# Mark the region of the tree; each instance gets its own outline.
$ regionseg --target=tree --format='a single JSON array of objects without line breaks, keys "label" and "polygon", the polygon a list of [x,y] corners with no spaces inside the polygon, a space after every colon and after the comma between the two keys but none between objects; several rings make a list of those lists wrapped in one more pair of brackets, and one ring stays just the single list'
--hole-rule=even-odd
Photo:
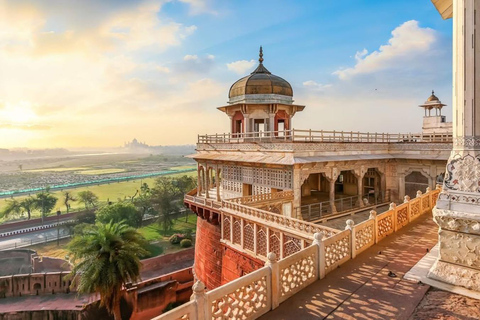
[{"label": "tree", "polygon": [[97,221],[104,223],[112,222],[117,223],[121,221],[130,226],[136,228],[140,226],[142,221],[141,214],[132,203],[128,202],[118,202],[114,204],[108,205],[103,207],[97,211],[96,216]]},{"label": "tree", "polygon": [[184,175],[184,176],[177,178],[175,181],[180,193],[180,196],[183,197],[183,195],[187,193],[193,189],[196,188],[197,180],[196,178],[190,176]]},{"label": "tree", "polygon": [[40,209],[41,213],[42,221],[45,216],[54,208],[58,199],[50,193],[49,189],[48,188],[44,191],[36,194],[35,203],[35,207]]},{"label": "tree", "polygon": [[70,202],[74,202],[77,201],[77,200],[70,191],[64,191],[63,194],[63,202],[66,208],[66,212],[68,213],[71,207]]},{"label": "tree", "polygon": [[152,195],[151,190],[148,185],[149,184],[143,183],[138,194],[138,196],[133,199],[133,203],[137,209],[140,213],[142,222],[146,214],[155,214],[155,211],[152,205],[151,197]]},{"label": "tree", "polygon": [[7,217],[13,214],[18,214],[22,211],[21,210],[20,202],[15,199],[10,199],[12,200],[6,200],[6,204],[7,203],[5,207],[0,214],[0,217]]},{"label": "tree", "polygon": [[123,223],[109,223],[105,224],[98,223],[91,227],[84,229],[81,234],[74,237],[68,246],[70,256],[74,266],[70,276],[79,282],[77,287],[78,293],[95,293],[100,295],[100,304],[106,307],[109,313],[114,315],[114,320],[121,320],[120,305],[122,290],[126,283],[140,281],[140,258],[149,252],[145,249],[146,241],[136,230]]},{"label": "tree", "polygon": [[36,209],[37,209],[37,203],[36,199],[30,196],[20,201],[20,205],[22,209],[26,212],[27,212],[28,218],[28,220],[30,220],[32,211]]},{"label": "tree", "polygon": [[152,190],[152,194],[151,198],[152,204],[155,209],[159,214],[158,222],[162,227],[164,232],[170,230],[173,224],[172,216],[179,212],[179,205],[177,200],[179,195],[181,194],[179,188],[174,184],[172,179],[167,177],[161,177],[155,180],[155,186]]},{"label": "tree", "polygon": [[85,190],[78,193],[78,200],[79,202],[84,204],[86,210],[92,209],[96,208],[96,207],[98,203],[98,198],[93,192],[89,190]]}]

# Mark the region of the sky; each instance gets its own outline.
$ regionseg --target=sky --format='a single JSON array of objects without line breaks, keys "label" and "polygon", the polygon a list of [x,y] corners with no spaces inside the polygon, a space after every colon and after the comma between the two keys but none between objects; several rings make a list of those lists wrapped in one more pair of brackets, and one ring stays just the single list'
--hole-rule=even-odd
[{"label": "sky", "polygon": [[375,132],[421,132],[423,110],[417,106],[429,98],[432,88],[446,106],[444,113],[451,122],[452,83],[451,79],[452,21],[441,19],[430,0],[261,0],[101,0],[0,0],[0,148],[116,147],[135,138],[150,145],[194,144],[198,135],[229,132],[229,117],[215,108],[227,104],[229,87],[237,80],[253,71],[257,64],[259,45],[264,49],[264,65],[273,73],[289,81],[293,88],[295,104],[307,105],[304,111],[295,115],[293,123],[294,128]]}]

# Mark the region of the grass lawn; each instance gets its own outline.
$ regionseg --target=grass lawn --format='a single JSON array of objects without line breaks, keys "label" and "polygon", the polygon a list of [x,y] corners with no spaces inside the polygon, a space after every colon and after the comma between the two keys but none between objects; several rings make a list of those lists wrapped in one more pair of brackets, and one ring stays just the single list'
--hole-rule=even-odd
[{"label": "grass lawn", "polygon": [[37,251],[38,255],[64,259],[68,252],[66,249],[67,244],[69,243],[70,239],[66,238],[68,239],[61,239],[58,247],[56,241],[47,243],[45,244],[40,244],[29,247],[26,249],[31,249]]},{"label": "grass lawn", "polygon": [[46,168],[38,169],[24,170],[24,172],[46,172],[44,171],[53,172],[57,172],[76,171],[80,171],[90,169],[89,167],[59,167],[57,168]]},{"label": "grass lawn", "polygon": [[125,169],[117,168],[110,168],[108,169],[99,169],[85,170],[77,172],[76,173],[76,174],[89,175],[95,175],[110,174],[123,172],[127,171]]},{"label": "grass lawn", "polygon": [[[90,190],[99,197],[99,201],[104,204],[108,201],[116,201],[119,199],[129,198],[133,196],[137,189],[138,191],[143,183],[147,183],[152,188],[156,178],[145,178],[141,179],[121,182],[116,182],[108,184],[104,184],[95,186],[82,187],[74,189],[68,189],[73,193],[74,197],[79,191]],[[52,193],[59,199],[56,206],[52,212],[59,210],[63,213],[67,212],[62,201],[62,191],[53,191]],[[195,170],[190,172],[172,174],[167,177],[177,178],[186,175],[196,177],[197,173]],[[71,205],[72,211],[81,210],[84,208],[83,204],[76,202],[72,202]],[[10,198],[0,199],[0,211],[2,211],[6,204],[6,202]],[[39,218],[41,214],[37,211],[32,212],[32,218]],[[14,198],[20,201],[28,196],[19,196]],[[7,221],[3,218],[0,218],[0,223]],[[12,220],[13,216],[7,220]]]},{"label": "grass lawn", "polygon": [[137,230],[149,241],[166,240],[172,235],[176,233],[184,233],[189,230],[195,233],[197,215],[189,213],[187,222],[185,222],[185,217],[183,216],[173,220],[174,223],[171,230],[164,232],[162,227],[158,223],[153,223],[147,226],[143,227]]},{"label": "grass lawn", "polygon": [[172,170],[178,170],[191,169],[195,169],[198,167],[195,165],[185,165],[183,166],[179,166],[169,168]]}]

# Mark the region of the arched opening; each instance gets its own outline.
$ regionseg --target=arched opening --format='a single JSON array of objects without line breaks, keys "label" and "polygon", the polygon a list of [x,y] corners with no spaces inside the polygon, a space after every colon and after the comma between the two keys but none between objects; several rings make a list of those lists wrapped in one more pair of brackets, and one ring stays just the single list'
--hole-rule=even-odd
[{"label": "arched opening", "polygon": [[429,179],[424,174],[419,171],[412,171],[411,173],[405,176],[405,195],[409,195],[412,199],[416,197],[417,190],[421,190],[423,193],[429,185]]},{"label": "arched opening", "polygon": [[386,190],[384,190],[385,186],[382,186],[382,174],[375,168],[369,168],[365,174],[363,180],[363,184],[362,197],[367,199],[369,204],[375,204],[383,202],[382,199],[384,199]]}]

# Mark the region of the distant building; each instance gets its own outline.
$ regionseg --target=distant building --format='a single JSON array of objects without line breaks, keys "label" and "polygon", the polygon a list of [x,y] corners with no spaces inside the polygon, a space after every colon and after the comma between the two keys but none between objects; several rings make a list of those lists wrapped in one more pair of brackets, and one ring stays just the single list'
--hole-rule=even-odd
[{"label": "distant building", "polygon": [[[423,134],[447,134],[451,135],[453,133],[453,129],[452,122],[446,122],[446,117],[441,114],[442,108],[447,105],[441,103],[441,102],[437,96],[436,97],[433,90],[431,95],[425,103],[419,106],[425,109],[425,114],[423,120],[423,125],[422,130]],[[432,116],[432,110],[434,113]]]}]

